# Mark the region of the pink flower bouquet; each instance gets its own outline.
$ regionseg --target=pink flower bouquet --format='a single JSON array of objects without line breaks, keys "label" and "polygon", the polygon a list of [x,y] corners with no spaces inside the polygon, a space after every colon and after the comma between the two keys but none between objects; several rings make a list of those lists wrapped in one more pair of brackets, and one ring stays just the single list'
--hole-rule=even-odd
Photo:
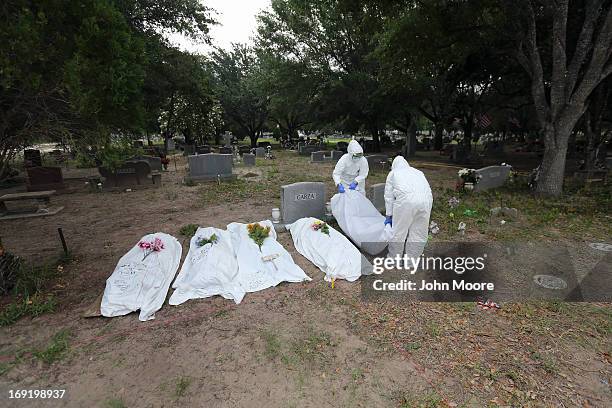
[{"label": "pink flower bouquet", "polygon": [[143,260],[149,255],[154,252],[159,252],[164,249],[164,245],[162,240],[158,238],[153,239],[155,240],[149,242],[145,241],[141,241],[137,244],[145,253]]}]

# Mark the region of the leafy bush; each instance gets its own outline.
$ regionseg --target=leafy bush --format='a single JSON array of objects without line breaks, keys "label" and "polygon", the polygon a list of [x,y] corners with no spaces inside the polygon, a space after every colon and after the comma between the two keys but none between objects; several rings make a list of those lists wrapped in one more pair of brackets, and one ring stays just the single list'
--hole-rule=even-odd
[{"label": "leafy bush", "polygon": [[80,151],[76,154],[75,161],[75,166],[78,168],[89,168],[96,167],[96,163],[94,155],[88,152],[84,152]]},{"label": "leafy bush", "polygon": [[128,160],[143,153],[141,149],[134,148],[128,144],[125,143],[121,144],[111,144],[106,146],[99,151],[96,158],[100,161],[102,167],[106,168],[113,171],[120,167]]}]

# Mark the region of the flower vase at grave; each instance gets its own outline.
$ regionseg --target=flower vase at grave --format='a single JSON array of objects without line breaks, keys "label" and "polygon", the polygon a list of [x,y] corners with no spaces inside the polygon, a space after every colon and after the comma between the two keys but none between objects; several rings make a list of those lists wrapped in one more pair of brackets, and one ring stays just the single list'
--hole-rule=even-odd
[{"label": "flower vase at grave", "polygon": [[280,221],[280,209],[278,208],[273,208],[272,211],[272,219],[273,223],[278,224]]},{"label": "flower vase at grave", "polygon": [[474,183],[469,182],[465,182],[464,184],[464,188],[467,190],[472,191],[474,188]]}]

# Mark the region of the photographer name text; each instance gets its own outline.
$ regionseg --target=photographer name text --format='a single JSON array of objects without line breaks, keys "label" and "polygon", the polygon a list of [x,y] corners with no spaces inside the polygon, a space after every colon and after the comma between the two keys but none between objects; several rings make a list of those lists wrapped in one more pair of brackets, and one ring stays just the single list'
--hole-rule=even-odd
[{"label": "photographer name text", "polygon": [[494,291],[494,283],[490,282],[468,282],[464,280],[452,280],[452,282],[442,282],[435,280],[431,281],[423,280],[419,282],[405,279],[395,282],[386,282],[381,279],[375,279],[372,284],[373,289],[377,291],[426,291],[430,292],[437,291],[454,291],[458,290],[467,291]]}]

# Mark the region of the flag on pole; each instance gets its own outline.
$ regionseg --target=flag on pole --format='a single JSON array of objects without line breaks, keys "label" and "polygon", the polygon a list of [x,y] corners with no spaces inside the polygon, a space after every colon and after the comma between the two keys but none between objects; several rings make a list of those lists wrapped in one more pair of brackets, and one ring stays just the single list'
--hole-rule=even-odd
[{"label": "flag on pole", "polygon": [[492,124],[492,118],[486,113],[478,116],[477,121],[477,126],[481,128],[482,129],[484,129],[488,127]]}]

